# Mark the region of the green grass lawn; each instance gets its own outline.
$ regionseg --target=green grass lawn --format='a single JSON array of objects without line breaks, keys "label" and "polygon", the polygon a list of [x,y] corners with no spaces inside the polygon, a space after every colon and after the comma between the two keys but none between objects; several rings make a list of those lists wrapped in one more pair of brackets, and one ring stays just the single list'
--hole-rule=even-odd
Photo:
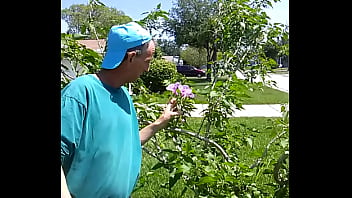
[{"label": "green grass lawn", "polygon": [[[249,91],[247,92],[248,98],[243,98],[244,101],[243,104],[277,104],[288,103],[289,97],[288,93],[279,90],[266,86],[264,86],[262,91],[258,86],[256,88],[255,86],[253,91]],[[211,83],[207,82],[205,78],[190,78],[188,84],[189,82],[189,85],[197,94],[195,98],[195,102],[199,104],[207,104],[206,95],[209,91],[209,89],[204,89],[204,88]],[[286,72],[280,68],[274,73],[279,73]],[[225,79],[219,79],[222,80],[227,80]]]},{"label": "green grass lawn", "polygon": [[254,90],[253,92],[249,92],[247,93],[250,97],[244,99],[244,104],[277,104],[288,103],[289,99],[289,94],[285,92],[265,86],[262,91],[258,89]]},{"label": "green grass lawn", "polygon": [[277,69],[273,69],[273,72],[277,74],[288,74],[289,73],[288,68],[275,68]]},{"label": "green grass lawn", "polygon": [[[265,147],[271,139],[281,131],[275,127],[267,127],[269,126],[273,126],[272,122],[278,118],[264,118],[256,117],[254,118],[230,118],[230,126],[238,126],[233,135],[240,133],[252,136],[253,142],[253,146],[243,145],[240,148],[239,152],[237,154],[238,160],[251,166],[255,161],[263,152]],[[132,194],[132,198],[145,198],[164,197],[175,198],[179,197],[185,184],[180,179],[176,184],[171,191],[160,187],[160,185],[168,180],[169,172],[165,169],[162,168],[157,170],[157,172],[147,178],[145,182],[146,185]],[[157,162],[157,160],[144,152],[143,156],[141,172],[141,176],[146,175]],[[269,174],[256,179],[256,184],[265,186],[266,183],[272,182],[272,178]],[[189,118],[188,122],[192,128],[196,129],[199,128],[202,118]],[[273,145],[270,149],[268,153],[274,157],[279,158],[278,145]],[[182,197],[194,197],[193,191],[188,190]],[[168,145],[164,141],[163,144]],[[221,141],[217,143],[221,145]]]},{"label": "green grass lawn", "polygon": [[[289,94],[285,92],[265,86],[261,91],[257,86],[253,91],[249,91],[246,93],[250,96],[247,98],[243,98],[244,101],[243,104],[277,104],[288,103],[289,98]],[[210,83],[203,79],[198,79],[194,78],[189,80],[188,84],[196,95],[194,99],[196,104],[207,104],[207,94],[209,90],[204,88]],[[153,102],[157,102],[163,104],[167,103],[168,99],[167,92],[164,92],[164,94],[154,94],[155,98],[154,97]]]}]

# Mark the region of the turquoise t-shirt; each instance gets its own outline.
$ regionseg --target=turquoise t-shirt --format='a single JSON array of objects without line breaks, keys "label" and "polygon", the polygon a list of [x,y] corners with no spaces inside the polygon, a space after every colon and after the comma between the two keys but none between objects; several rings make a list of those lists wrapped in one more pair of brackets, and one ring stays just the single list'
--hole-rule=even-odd
[{"label": "turquoise t-shirt", "polygon": [[140,171],[142,152],[137,118],[135,109],[133,103],[126,87],[117,88],[113,88],[103,83],[93,75],[88,74],[79,77],[72,81],[61,91],[61,162],[66,176],[68,187],[72,195],[76,198],[124,198],[129,197],[136,183]]}]

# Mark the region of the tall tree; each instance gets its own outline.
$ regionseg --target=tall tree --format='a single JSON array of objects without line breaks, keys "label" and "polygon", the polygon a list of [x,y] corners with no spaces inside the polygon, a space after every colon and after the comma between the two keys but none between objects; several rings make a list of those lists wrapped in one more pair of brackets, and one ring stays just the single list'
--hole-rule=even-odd
[{"label": "tall tree", "polygon": [[206,50],[203,48],[197,48],[189,46],[185,49],[181,51],[180,56],[181,59],[189,65],[192,65],[198,67],[198,68],[202,66],[202,65],[206,65]]},{"label": "tall tree", "polygon": [[[175,42],[180,46],[186,44],[198,48],[205,48],[207,52],[207,62],[214,61],[216,60],[216,52],[217,50],[215,45],[213,45],[215,40],[215,36],[213,32],[213,27],[212,18],[215,14],[215,0],[178,0],[173,7],[170,12],[169,20],[167,20],[166,25],[167,26],[166,31],[175,37]],[[210,81],[210,73],[208,73],[207,77]],[[210,64],[207,64],[208,71],[210,69]]]},{"label": "tall tree", "polygon": [[157,39],[158,46],[160,46],[161,50],[162,51],[164,55],[169,56],[180,56],[180,49],[174,40],[162,39]]},{"label": "tall tree", "polygon": [[67,9],[63,9],[61,12],[61,17],[68,25],[68,33],[75,34],[83,34],[88,35],[88,38],[104,38],[107,36],[108,32],[112,25],[117,25],[125,23],[132,21],[130,17],[125,15],[124,12],[116,9],[107,7],[103,4],[98,1],[94,1],[87,5],[81,4],[76,4],[72,5]]},{"label": "tall tree", "polygon": [[289,52],[288,48],[289,44],[288,31],[288,26],[286,26],[282,25],[283,29],[277,31],[280,32],[281,30],[281,34],[278,35],[276,39],[274,38],[267,41],[264,46],[265,55],[275,60],[276,60],[276,62],[282,66],[288,66],[288,56]]},{"label": "tall tree", "polygon": [[[194,47],[207,49],[207,63],[208,72],[211,68],[215,75],[214,68],[218,58],[231,60],[231,64],[219,64],[229,66],[230,71],[239,70],[244,70],[250,61],[255,61],[263,63],[268,62],[263,49],[264,42],[270,42],[281,34],[281,30],[280,25],[274,24],[270,24],[268,15],[264,12],[264,8],[272,7],[272,2],[276,2],[280,0],[183,0],[178,0],[170,14],[170,18],[167,22],[168,32],[175,37],[175,40],[178,45],[187,44]],[[208,73],[207,79],[210,80],[210,71]],[[256,73],[260,71],[266,71],[261,69],[257,69]],[[211,63],[213,67],[209,67]]]}]

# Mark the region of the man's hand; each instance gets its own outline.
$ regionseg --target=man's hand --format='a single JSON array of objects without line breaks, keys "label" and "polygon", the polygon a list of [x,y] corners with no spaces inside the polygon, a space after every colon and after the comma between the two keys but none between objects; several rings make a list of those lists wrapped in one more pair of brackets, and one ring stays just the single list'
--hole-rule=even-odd
[{"label": "man's hand", "polygon": [[161,115],[155,122],[156,123],[159,125],[159,129],[158,130],[162,128],[165,128],[172,117],[177,116],[182,114],[182,111],[178,109],[177,108],[177,102],[175,98],[172,98],[167,104],[162,114]]},{"label": "man's hand", "polygon": [[160,117],[159,119],[161,118],[168,122],[173,116],[177,116],[182,114],[181,110],[177,109],[177,105],[176,107],[177,102],[175,98],[172,98],[167,104],[165,109],[164,110],[164,111]]},{"label": "man's hand", "polygon": [[172,98],[167,104],[163,112],[159,118],[155,121],[141,130],[140,133],[141,144],[143,145],[144,144],[159,130],[166,127],[171,118],[175,116],[181,115],[182,113],[180,110],[176,108],[176,99]]}]

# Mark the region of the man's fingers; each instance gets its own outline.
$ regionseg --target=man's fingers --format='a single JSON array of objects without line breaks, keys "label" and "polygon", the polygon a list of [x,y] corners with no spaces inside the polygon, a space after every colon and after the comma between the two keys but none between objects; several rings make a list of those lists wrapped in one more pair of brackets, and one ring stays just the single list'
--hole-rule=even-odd
[{"label": "man's fingers", "polygon": [[166,108],[169,112],[170,110],[170,115],[175,116],[182,115],[183,112],[179,109],[177,108],[176,104],[177,102],[175,98],[171,98],[173,99],[170,99],[166,106]]},{"label": "man's fingers", "polygon": [[167,108],[170,110],[174,110],[176,106],[176,100],[177,99],[173,98],[167,103]]},{"label": "man's fingers", "polygon": [[176,104],[176,100],[177,99],[173,98],[171,99],[170,99],[168,103],[171,104]]}]

